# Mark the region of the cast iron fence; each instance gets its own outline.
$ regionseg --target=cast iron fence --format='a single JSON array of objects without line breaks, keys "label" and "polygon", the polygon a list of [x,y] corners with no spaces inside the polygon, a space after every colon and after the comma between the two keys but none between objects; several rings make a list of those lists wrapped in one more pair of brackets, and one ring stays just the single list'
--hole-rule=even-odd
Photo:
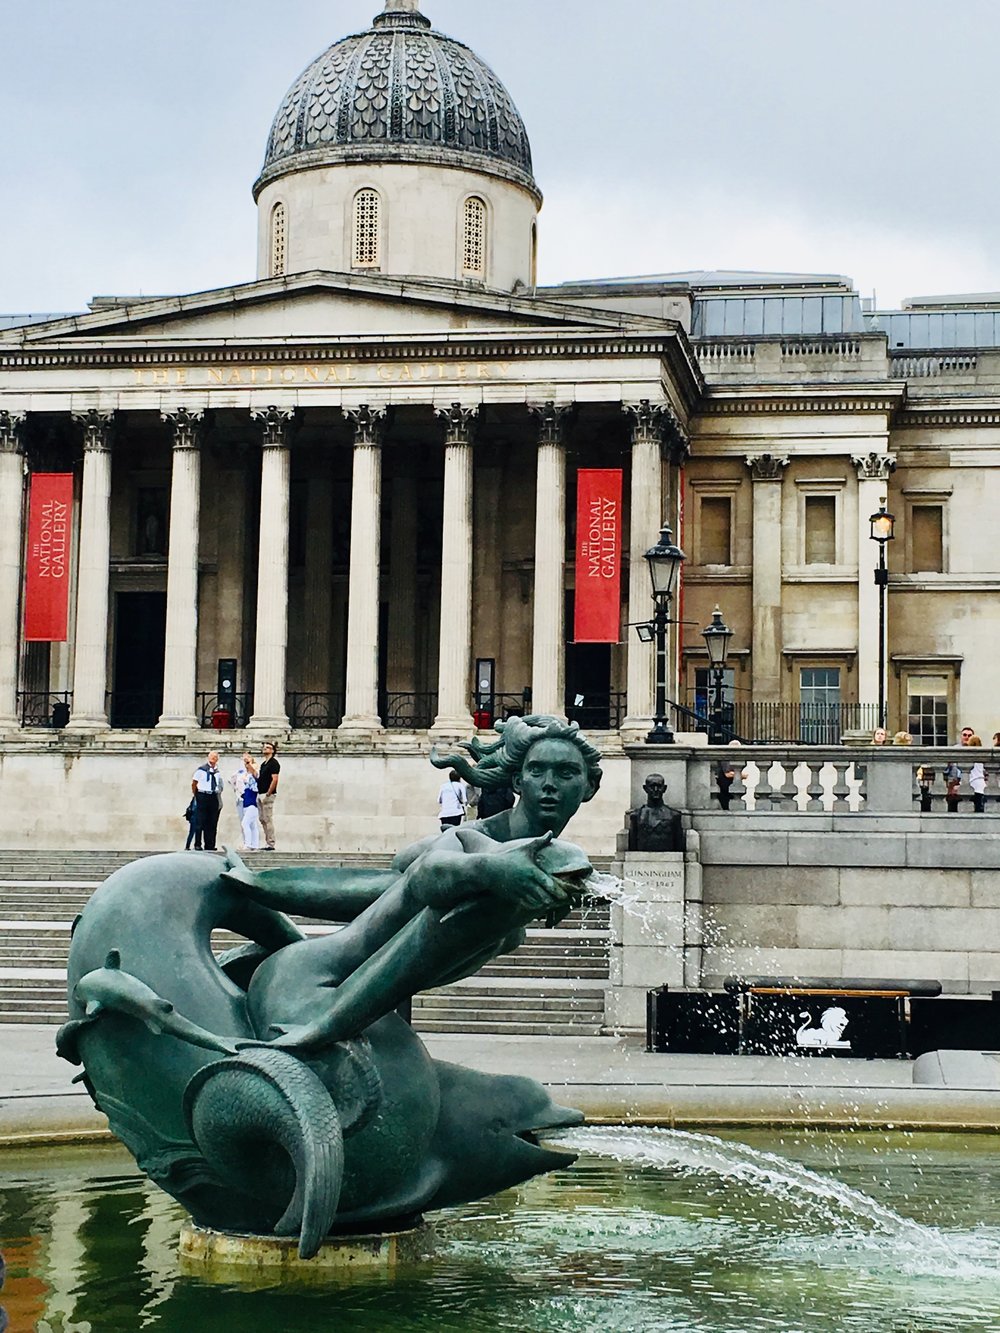
[{"label": "cast iron fence", "polygon": [[25,728],[60,728],[66,726],[69,721],[73,695],[68,691],[59,692],[45,691],[26,691],[17,693],[17,709],[21,726]]},{"label": "cast iron fence", "polygon": [[390,692],[383,695],[380,704],[380,714],[383,725],[389,730],[422,730],[431,727],[438,710],[438,692]]},{"label": "cast iron fence", "polygon": [[228,729],[245,727],[253,711],[253,693],[246,692],[220,697],[216,692],[199,692],[196,696],[196,715],[202,728]]},{"label": "cast iron fence", "polygon": [[303,692],[294,692],[287,695],[286,707],[291,727],[298,729],[333,729],[339,726],[343,719],[345,706],[345,697],[343,693]]},{"label": "cast iron fence", "polygon": [[871,732],[879,725],[877,705],[854,703],[779,703],[728,701],[724,704],[718,728],[713,710],[703,705],[685,709],[677,708],[682,726],[710,734],[717,729],[720,741],[725,743],[733,739],[756,743],[814,745],[838,745],[845,732]]}]

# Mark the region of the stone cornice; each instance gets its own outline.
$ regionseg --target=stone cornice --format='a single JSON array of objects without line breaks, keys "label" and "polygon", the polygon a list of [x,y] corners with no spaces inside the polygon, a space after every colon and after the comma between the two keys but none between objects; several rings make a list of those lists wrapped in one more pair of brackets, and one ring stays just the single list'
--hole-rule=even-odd
[{"label": "stone cornice", "polygon": [[905,400],[905,385],[837,385],[827,386],[812,385],[804,388],[795,385],[737,390],[710,387],[703,396],[699,411],[701,415],[789,415],[864,412],[894,414]]},{"label": "stone cornice", "polygon": [[910,399],[905,410],[898,415],[893,424],[897,429],[916,429],[932,427],[977,426],[987,427],[1000,425],[1000,403],[994,400],[977,404],[968,400],[946,401],[939,400],[925,404]]}]

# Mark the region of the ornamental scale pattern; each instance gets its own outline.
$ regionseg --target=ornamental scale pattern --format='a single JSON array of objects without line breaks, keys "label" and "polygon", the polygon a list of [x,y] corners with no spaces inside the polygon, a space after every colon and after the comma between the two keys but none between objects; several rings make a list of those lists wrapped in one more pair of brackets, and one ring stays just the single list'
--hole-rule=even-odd
[{"label": "ornamental scale pattern", "polygon": [[433,29],[420,11],[392,10],[375,17],[371,29],[336,42],[304,71],[286,95],[273,122],[258,187],[296,167],[296,158],[307,154],[311,165],[319,161],[338,161],[397,145],[410,157],[429,150],[464,155],[490,159],[501,172],[535,188],[530,147],[524,124],[507,90],[488,66],[465,45]]}]

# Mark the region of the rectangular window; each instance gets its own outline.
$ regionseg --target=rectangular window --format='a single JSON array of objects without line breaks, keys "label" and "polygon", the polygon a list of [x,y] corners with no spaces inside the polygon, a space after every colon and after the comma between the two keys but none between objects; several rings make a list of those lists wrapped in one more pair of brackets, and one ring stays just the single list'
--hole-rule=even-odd
[{"label": "rectangular window", "polygon": [[841,731],[841,671],[839,667],[804,667],[800,669],[799,690],[799,727],[801,744],[839,744]]},{"label": "rectangular window", "polygon": [[805,526],[804,556],[806,564],[835,564],[837,560],[836,525],[836,497],[828,495],[806,495],[804,508]]},{"label": "rectangular window", "polygon": [[948,681],[947,677],[927,676],[910,676],[907,683],[907,729],[912,736],[915,744],[930,745],[947,745],[949,732],[948,719]]},{"label": "rectangular window", "polygon": [[911,572],[943,572],[943,509],[941,505],[913,504],[910,514]]},{"label": "rectangular window", "polygon": [[703,496],[700,505],[700,538],[699,551],[701,564],[729,566],[732,562],[731,553],[731,501],[730,497]]},{"label": "rectangular window", "polygon": [[169,492],[166,486],[140,487],[136,492],[134,543],[133,555],[138,556],[166,556],[168,544],[168,526]]}]

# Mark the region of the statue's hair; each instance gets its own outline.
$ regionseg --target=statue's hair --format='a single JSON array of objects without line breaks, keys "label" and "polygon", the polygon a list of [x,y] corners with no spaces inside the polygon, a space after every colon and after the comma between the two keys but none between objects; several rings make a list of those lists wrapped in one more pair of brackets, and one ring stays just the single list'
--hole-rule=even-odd
[{"label": "statue's hair", "polygon": [[495,729],[500,739],[487,744],[476,738],[460,746],[471,758],[457,753],[441,755],[432,749],[430,761],[438,769],[454,768],[468,783],[486,790],[494,790],[510,786],[514,777],[521,772],[529,750],[537,742],[548,739],[567,741],[577,748],[585,762],[589,781],[596,793],[601,781],[600,752],[586,740],[576,723],[566,723],[552,716],[535,715],[527,717],[515,717],[496,723]]}]

